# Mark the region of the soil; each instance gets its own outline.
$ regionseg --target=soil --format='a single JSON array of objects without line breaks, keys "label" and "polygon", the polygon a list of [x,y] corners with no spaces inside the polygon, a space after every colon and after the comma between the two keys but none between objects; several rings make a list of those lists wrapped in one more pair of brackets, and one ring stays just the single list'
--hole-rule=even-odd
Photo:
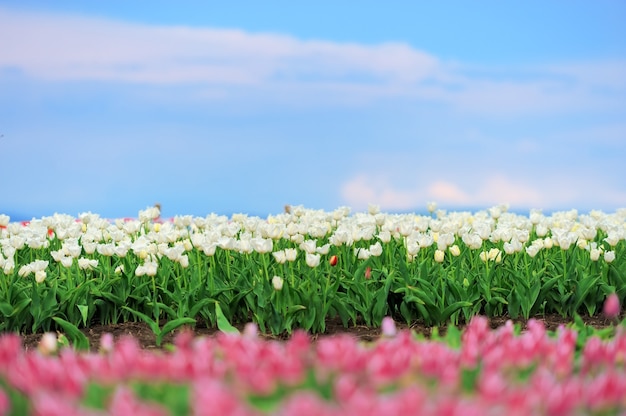
[{"label": "soil", "polygon": [[[143,349],[159,349],[168,344],[172,343],[178,331],[167,334],[163,339],[161,346],[156,346],[156,337],[148,325],[142,322],[129,322],[109,325],[95,325],[81,330],[89,340],[91,351],[98,351],[101,336],[105,333],[111,333],[116,340],[123,336],[131,336],[135,338]],[[372,341],[378,339],[381,334],[380,328],[370,327],[363,325],[351,325],[346,328],[338,319],[327,320],[326,331],[322,334],[313,334],[310,338],[314,341],[321,337],[326,337],[338,334],[348,334],[362,341]],[[543,322],[547,330],[555,330],[561,325],[566,325],[572,322],[572,318],[565,318],[557,314],[537,317],[534,318]],[[404,322],[396,321],[396,325],[399,330],[409,329],[428,338],[432,335],[433,328],[419,323],[408,325]],[[582,316],[583,321],[587,324],[599,329],[614,325],[615,321],[611,321],[601,316]],[[41,333],[21,335],[25,350],[36,349],[42,335]],[[192,330],[196,336],[214,336],[218,332],[218,328],[208,328],[200,323]],[[509,317],[495,317],[490,319],[490,325],[493,330],[505,324]],[[263,339],[272,340],[287,340],[289,335],[262,334],[258,335]],[[519,323],[522,329],[526,328],[526,319],[513,319],[513,323]],[[446,326],[438,327],[439,334],[445,334]],[[244,325],[233,325],[241,331]],[[625,318],[623,313],[621,319]],[[462,329],[463,325],[458,326]]]}]

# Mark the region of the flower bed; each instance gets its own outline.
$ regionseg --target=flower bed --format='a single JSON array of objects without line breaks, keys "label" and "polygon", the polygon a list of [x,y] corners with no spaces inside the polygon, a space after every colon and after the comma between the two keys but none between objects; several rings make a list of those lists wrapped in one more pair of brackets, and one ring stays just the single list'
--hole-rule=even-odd
[{"label": "flower bed", "polygon": [[[607,323],[616,323],[626,294],[626,209],[614,213],[566,211],[547,216],[533,210],[528,217],[511,213],[501,206],[474,213],[437,211],[427,215],[381,213],[375,206],[367,212],[351,214],[347,207],[328,212],[295,207],[265,219],[243,215],[195,217],[181,215],[162,222],[157,208],[140,211],[137,219],[105,220],[90,212],[74,217],[59,214],[16,224],[0,214],[0,317],[0,403],[0,414],[70,415],[75,414],[312,414],[617,414],[626,410],[626,322],[600,330],[584,326],[580,315],[604,315]],[[221,329],[217,336],[199,338],[184,330],[177,335],[173,345],[157,351],[142,350],[134,338],[114,339],[109,333],[102,337],[99,352],[79,352],[89,344],[80,328],[140,320],[151,326],[159,346],[167,334],[200,322]],[[381,328],[380,340],[366,343],[344,334],[312,341],[308,334],[323,333],[328,319],[338,319],[347,327],[358,323]],[[390,315],[401,321],[431,325],[449,324],[446,335],[426,339],[406,330],[398,331]],[[534,316],[557,313],[573,322],[550,333]],[[524,332],[511,322],[495,330],[489,330],[488,317],[529,318]],[[17,333],[44,333],[37,350],[25,350]],[[292,335],[282,342],[261,339],[257,332]],[[453,324],[470,322],[461,333]],[[232,327],[249,322],[241,334]]]},{"label": "flower bed", "polygon": [[617,414],[626,409],[626,327],[620,326],[609,338],[594,333],[581,339],[575,329],[563,327],[553,333],[547,332],[540,321],[530,320],[526,331],[520,333],[510,322],[496,330],[489,330],[487,317],[474,317],[463,333],[451,329],[445,338],[421,339],[408,331],[396,331],[392,320],[385,320],[380,339],[371,343],[363,343],[344,335],[322,338],[313,343],[304,332],[298,331],[286,342],[264,341],[257,337],[255,324],[249,324],[241,335],[222,333],[215,337],[195,338],[188,331],[179,334],[171,351],[142,351],[131,337],[114,343],[109,335],[102,338],[100,353],[78,353],[68,347],[56,352],[56,339],[43,341],[40,350],[24,352],[17,335],[0,336],[0,415],[9,411],[42,415],[115,414],[154,415],[168,414],[227,415],[281,414],[313,415],[490,414]]},{"label": "flower bed", "polygon": [[194,325],[199,320],[214,328],[220,321],[241,324],[254,320],[263,332],[278,334],[300,329],[313,333],[324,332],[327,318],[339,318],[346,326],[362,322],[368,326],[379,326],[384,316],[394,316],[409,323],[418,321],[430,325],[467,322],[475,315],[524,317],[555,313],[572,318],[577,314],[597,315],[608,295],[622,303],[626,297],[626,208],[611,214],[595,211],[583,215],[574,210],[546,215],[533,210],[528,217],[507,212],[506,207],[500,206],[476,213],[436,211],[428,215],[380,213],[376,207],[352,215],[347,207],[328,212],[291,206],[288,211],[265,219],[239,214],[228,217],[212,214],[206,217],[178,216],[163,222],[156,207],[140,211],[137,219],[106,220],[88,212],[75,217],[57,214],[21,224],[0,216],[0,331],[36,332],[62,330],[79,345],[82,340],[78,328],[140,319],[150,325],[160,342],[165,334],[184,325]]}]

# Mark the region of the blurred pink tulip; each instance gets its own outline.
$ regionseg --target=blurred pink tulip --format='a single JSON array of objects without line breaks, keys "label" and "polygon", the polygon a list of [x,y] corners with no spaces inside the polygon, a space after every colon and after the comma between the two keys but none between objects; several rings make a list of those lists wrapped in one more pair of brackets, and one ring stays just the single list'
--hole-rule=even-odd
[{"label": "blurred pink tulip", "polygon": [[397,332],[395,321],[390,317],[387,316],[383,318],[381,326],[382,331],[382,335],[385,337],[393,337],[395,336]]},{"label": "blurred pink tulip", "polygon": [[603,311],[606,317],[611,319],[617,318],[620,313],[621,308],[619,299],[616,293],[611,293],[606,299],[604,304]]}]

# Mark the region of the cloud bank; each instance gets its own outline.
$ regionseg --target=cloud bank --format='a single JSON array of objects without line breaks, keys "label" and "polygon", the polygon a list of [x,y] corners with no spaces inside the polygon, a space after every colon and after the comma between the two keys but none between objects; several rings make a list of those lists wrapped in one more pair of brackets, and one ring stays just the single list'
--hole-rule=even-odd
[{"label": "cloud bank", "polygon": [[206,91],[204,97],[208,99],[223,99],[243,87],[252,92],[271,91],[291,102],[324,94],[324,98],[353,104],[393,97],[443,104],[460,111],[495,116],[607,108],[626,103],[625,61],[617,61],[553,64],[514,69],[477,66],[443,61],[432,54],[398,42],[372,45],[301,39],[288,35],[248,32],[244,30],[148,25],[84,16],[29,12],[0,7],[0,38],[5,39],[0,57],[0,70],[15,71],[26,76],[46,81],[87,81],[159,85],[192,84],[200,87],[221,86],[222,93]]}]

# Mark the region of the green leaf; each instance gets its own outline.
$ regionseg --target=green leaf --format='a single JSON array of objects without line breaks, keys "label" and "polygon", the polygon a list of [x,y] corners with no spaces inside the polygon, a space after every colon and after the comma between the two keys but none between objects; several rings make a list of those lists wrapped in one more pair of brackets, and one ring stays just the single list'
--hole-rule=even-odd
[{"label": "green leaf", "polygon": [[9,303],[5,302],[0,302],[0,313],[2,313],[5,317],[9,317],[13,312],[13,308]]},{"label": "green leaf", "polygon": [[189,312],[189,316],[195,318],[199,314],[200,310],[201,310],[211,303],[217,302],[213,299],[209,298],[204,298],[198,302],[194,303],[194,305],[190,310]]},{"label": "green leaf", "polygon": [[[517,290],[513,289],[507,298],[508,304],[508,312],[511,318],[515,319],[519,316],[519,312],[521,304],[519,295]],[[526,315],[525,317],[527,320],[528,318]]]},{"label": "green leaf", "polygon": [[76,349],[83,350],[89,350],[89,340],[76,326],[69,322],[61,318],[57,317],[51,318],[62,328]]},{"label": "green leaf", "polygon": [[458,301],[446,307],[441,313],[440,318],[442,322],[447,321],[452,314],[457,311],[464,307],[468,307],[472,306],[472,303],[467,301]]},{"label": "green leaf", "polygon": [[459,349],[461,346],[462,333],[455,325],[449,325],[447,329],[445,337],[445,341],[448,346],[453,349]]},{"label": "green leaf", "polygon": [[21,301],[14,307],[12,312],[9,316],[9,317],[13,317],[23,312],[29,305],[33,301],[29,298],[26,298]]},{"label": "green leaf", "polygon": [[156,340],[156,345],[160,347],[163,337],[170,332],[184,325],[191,324],[196,324],[196,320],[188,317],[181,318],[175,319],[166,323],[157,335]]},{"label": "green leaf", "polygon": [[580,307],[590,291],[596,284],[600,278],[599,276],[594,278],[586,278],[582,279],[576,289],[574,297],[574,301],[572,309],[572,312],[577,312]]},{"label": "green leaf", "polygon": [[76,305],[80,312],[82,317],[83,325],[83,326],[87,326],[88,313],[89,309],[87,305]]},{"label": "green leaf", "polygon": [[47,312],[50,311],[54,310],[57,306],[58,305],[56,297],[56,285],[53,285],[48,292],[46,296],[43,301],[42,310]]},{"label": "green leaf", "polygon": [[224,333],[235,333],[239,334],[239,330],[232,326],[226,317],[223,313],[218,301],[215,305],[217,320],[218,329]]},{"label": "green leaf", "polygon": [[156,321],[151,318],[145,314],[139,311],[136,311],[126,306],[122,306],[122,309],[126,310],[133,314],[134,315],[139,318],[147,324],[148,324],[154,333],[157,334],[161,331]]},{"label": "green leaf", "polygon": [[287,316],[292,315],[300,311],[308,309],[305,306],[301,305],[291,305],[289,306],[288,307],[286,313]]}]

